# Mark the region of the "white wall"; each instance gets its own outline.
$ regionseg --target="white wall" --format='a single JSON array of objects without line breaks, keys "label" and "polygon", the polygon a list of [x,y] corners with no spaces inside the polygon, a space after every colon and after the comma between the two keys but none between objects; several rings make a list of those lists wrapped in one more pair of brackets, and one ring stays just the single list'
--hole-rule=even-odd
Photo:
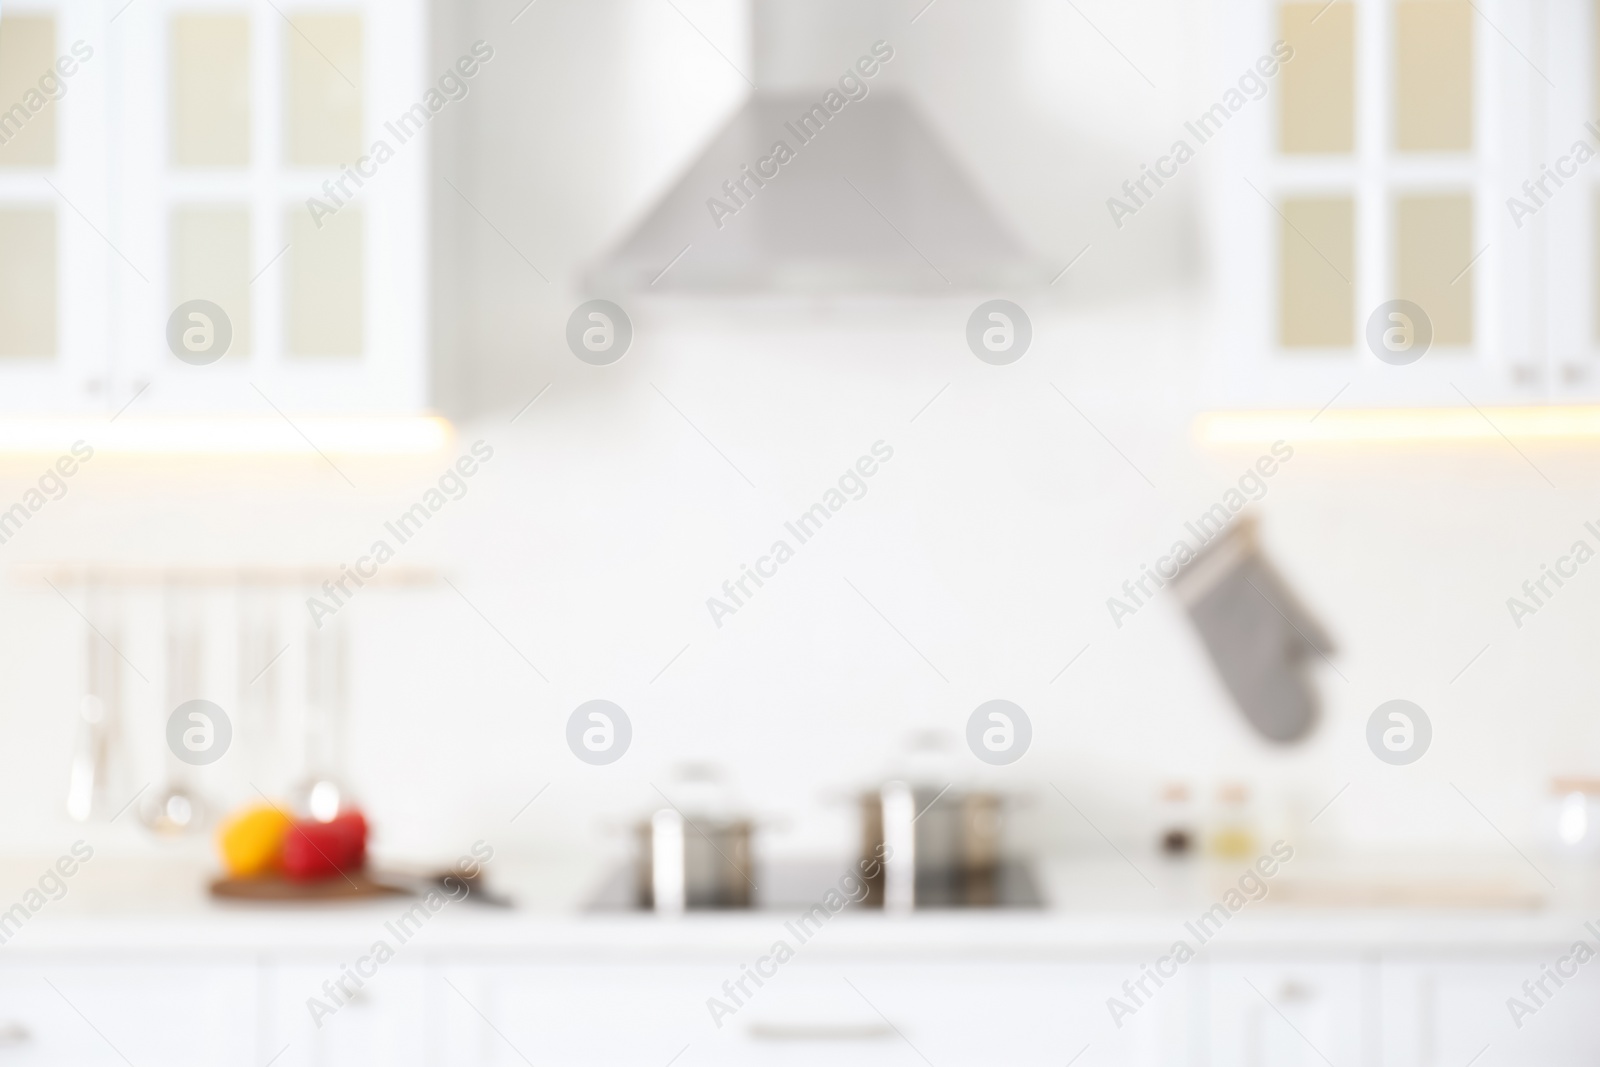
[{"label": "white wall", "polygon": [[[950,328],[915,344],[861,335],[859,321],[829,337],[695,335],[641,308],[636,348],[615,368],[557,367],[548,393],[511,427],[524,396],[461,428],[460,448],[481,437],[496,457],[394,562],[440,566],[516,650],[446,587],[422,594],[366,590],[334,623],[351,627],[357,658],[352,776],[390,847],[426,851],[484,834],[537,848],[578,847],[651,804],[687,759],[722,764],[755,810],[791,823],[783,848],[849,848],[849,807],[829,800],[890,773],[909,733],[932,727],[956,738],[977,703],[1000,695],[1022,704],[1035,722],[1034,748],[1021,763],[995,772],[957,757],[962,776],[1034,793],[1031,835],[1092,848],[1098,840],[1049,788],[1054,781],[1109,835],[1142,839],[1160,782],[1243,779],[1261,786],[1267,815],[1302,822],[1347,782],[1354,783],[1315,827],[1324,840],[1395,846],[1505,848],[1451,782],[1524,846],[1536,841],[1549,776],[1598,769],[1590,673],[1597,585],[1585,572],[1518,632],[1503,602],[1594,519],[1595,462],[1585,451],[1533,453],[1560,489],[1552,491],[1508,448],[1405,452],[1301,444],[1259,505],[1267,549],[1338,642],[1337,671],[1316,670],[1327,713],[1309,742],[1279,750],[1254,739],[1228,702],[1178,605],[1166,598],[1115,628],[1103,601],[1158,553],[1256,457],[1200,450],[1188,436],[1190,321],[1169,307],[1042,322],[1035,351],[1009,369],[980,364],[962,347],[961,308],[931,308]],[[70,490],[1,549],[13,579],[3,589],[7,735],[0,786],[6,848],[49,847],[70,830],[61,818],[84,623],[48,589],[21,586],[19,570],[38,560],[348,563],[444,469],[448,456],[401,465],[341,460],[357,492],[319,464],[139,467],[108,457],[88,465]],[[704,603],[880,438],[896,450],[862,500],[851,503],[735,616],[714,627]],[[130,786],[157,775],[161,655],[152,595],[124,650],[152,681],[126,680],[132,726],[142,731]],[[1363,746],[1365,717],[1392,696],[1417,700],[1435,721],[1434,751],[1409,769],[1381,766]],[[635,722],[634,749],[609,769],[583,766],[563,747],[563,722],[580,701],[615,699]],[[236,800],[252,797],[245,765],[227,764],[204,780]],[[1055,383],[1157,486],[1153,491],[1050,386]],[[224,707],[237,706],[226,650],[210,678]],[[754,490],[663,400],[663,393],[755,484]],[[30,469],[11,466],[0,499],[15,499]],[[849,581],[893,622],[938,674],[850,588]],[[512,827],[507,820],[546,781],[551,789]],[[1459,681],[1450,681],[1485,643],[1490,647]]]}]

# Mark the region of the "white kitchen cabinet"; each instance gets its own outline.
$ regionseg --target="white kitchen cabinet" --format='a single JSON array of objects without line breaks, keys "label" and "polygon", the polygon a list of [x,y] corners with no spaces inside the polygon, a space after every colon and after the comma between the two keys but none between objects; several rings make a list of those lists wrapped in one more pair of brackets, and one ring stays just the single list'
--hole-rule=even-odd
[{"label": "white kitchen cabinet", "polygon": [[1052,920],[1042,917],[1034,942],[998,923],[993,932],[906,922],[902,933],[869,917],[854,928],[830,927],[755,988],[749,978],[738,1010],[714,1020],[707,999],[732,1000],[727,990],[781,930],[708,921],[701,930],[644,923],[594,928],[592,938],[560,923],[529,938],[515,917],[486,940],[481,923],[428,931],[428,941],[405,946],[318,1026],[309,1008],[384,931],[385,914],[350,913],[348,926],[215,950],[195,941],[185,948],[44,950],[10,945],[0,956],[0,1064],[275,1067],[519,1067],[633,1067],[802,1067],[899,1067],[1282,1067],[1580,1067],[1600,1059],[1600,958],[1587,962],[1517,1028],[1505,1005],[1583,934],[1557,923],[1521,939],[1457,937],[1458,946],[1383,949],[1394,929],[1347,945],[1315,931],[1320,917],[1268,944],[1245,936],[1218,941],[1156,988],[1147,977],[1135,1012],[1117,1024],[1106,1003],[1138,983],[1156,957],[1144,934],[1122,946],[1051,939]]},{"label": "white kitchen cabinet", "polygon": [[102,409],[110,400],[112,365],[109,279],[115,253],[95,227],[107,225],[111,192],[106,180],[108,64],[104,46],[104,17],[98,5],[34,0],[7,5],[0,40],[8,69],[0,77],[8,95],[0,109],[26,104],[42,79],[53,76],[65,92],[36,109],[20,129],[11,110],[0,131],[0,287],[0,405],[11,411],[75,412]]},{"label": "white kitchen cabinet", "polygon": [[702,1062],[707,1049],[716,1046],[718,1035],[703,1002],[726,977],[737,976],[736,960],[727,968],[695,964],[625,965],[591,964],[575,959],[545,964],[450,964],[432,975],[430,995],[437,1006],[441,1029],[434,1042],[437,1064],[490,1066],[531,1062],[579,1065],[665,1064],[688,1043],[699,1047],[694,1062]]},{"label": "white kitchen cabinet", "polygon": [[200,962],[164,965],[64,962],[57,964],[10,966],[0,969],[0,1064],[87,1065],[163,1064],[172,1067],[251,1067],[255,1060],[256,973],[250,966]]},{"label": "white kitchen cabinet", "polygon": [[[112,45],[119,60],[120,107],[140,120],[118,123],[110,173],[119,212],[122,248],[136,263],[151,263],[149,284],[126,282],[117,304],[127,377],[152,382],[140,411],[233,410],[272,414],[264,398],[290,411],[417,411],[426,400],[427,127],[403,143],[389,128],[431,89],[426,69],[426,9],[419,0],[329,0],[283,9],[267,0],[224,0],[199,11],[183,0],[156,0],[131,7],[118,21]],[[214,363],[194,367],[173,356],[166,337],[169,315],[188,299],[209,299],[225,309],[235,330],[231,353]],[[238,51],[238,122],[184,115],[184,71],[199,87],[226,80],[224,48]],[[381,165],[372,157],[380,141],[393,152]],[[324,186],[344,181],[348,202]],[[360,160],[369,177],[345,177]],[[227,143],[235,126],[245,127],[238,144]]]},{"label": "white kitchen cabinet", "polygon": [[[1552,170],[1576,171],[1567,177],[1546,178],[1546,188],[1554,192],[1534,216],[1522,218],[1523,227],[1503,226],[1506,246],[1526,251],[1527,288],[1539,329],[1527,339],[1539,358],[1531,361],[1525,373],[1538,375],[1548,395],[1592,399],[1600,395],[1600,217],[1600,156],[1580,165],[1571,149],[1579,142],[1600,153],[1600,137],[1590,127],[1597,126],[1596,85],[1600,83],[1600,41],[1595,34],[1600,12],[1590,0],[1547,0],[1535,7],[1536,20],[1542,20],[1538,64],[1554,85],[1536,79],[1531,89],[1547,102],[1539,121],[1529,125],[1531,164],[1516,183],[1543,178]],[[1509,192],[1527,202],[1527,194],[1518,187]],[[1509,221],[1509,213],[1502,203],[1499,217]]]},{"label": "white kitchen cabinet", "polygon": [[1140,978],[1143,959],[1130,955],[1123,959],[1078,963],[1032,963],[986,959],[915,962],[843,961],[785,969],[763,1001],[750,1006],[751,1022],[742,1036],[751,1050],[776,1044],[769,1035],[805,1030],[806,1010],[828,1002],[836,1012],[857,1011],[862,1025],[876,1023],[884,1045],[900,1055],[914,1051],[935,1064],[968,1067],[994,1063],[1058,1066],[1082,1052],[1081,1067],[1179,1065],[1186,1063],[1194,1024],[1192,975],[1180,971],[1117,1028],[1107,1007],[1108,997],[1122,995],[1122,983]]},{"label": "white kitchen cabinet", "polygon": [[[1539,980],[1542,968],[1554,964],[1565,951],[1554,948],[1542,954],[1508,953],[1492,959],[1461,957],[1386,961],[1379,1000],[1383,1017],[1383,1063],[1412,1067],[1468,1063],[1480,1055],[1484,1067],[1526,1063],[1554,1067],[1594,1063],[1600,1054],[1600,974],[1588,972],[1593,960],[1559,988],[1547,977],[1545,988],[1554,993],[1537,1006],[1522,989],[1523,983]],[[1535,1013],[1514,1019],[1507,1002],[1513,997],[1535,1007]]]},{"label": "white kitchen cabinet", "polygon": [[28,1067],[70,1063],[90,1065],[120,1063],[115,1052],[44,980],[44,971],[34,968],[6,967],[0,974],[0,1063]]},{"label": "white kitchen cabinet", "polygon": [[[0,247],[0,276],[13,294],[26,277],[43,325],[23,329],[19,315],[0,315],[0,412],[46,414],[120,410],[137,396],[133,414],[239,412],[415,413],[426,406],[428,128],[444,97],[433,84],[442,74],[427,71],[427,9],[422,0],[325,0],[286,7],[271,0],[145,0],[129,5],[30,0],[15,15],[54,21],[54,53],[68,54],[76,42],[93,52],[33,126],[53,122],[53,152],[11,160],[0,146],[0,233],[38,233],[37,248]],[[177,358],[169,344],[168,324],[178,307],[196,299],[223,308],[190,337],[232,333],[227,355],[200,365]]]},{"label": "white kitchen cabinet", "polygon": [[[1175,180],[1186,181],[1188,168],[1205,169],[1212,275],[1219,298],[1209,404],[1225,407],[1350,407],[1431,407],[1576,401],[1600,396],[1600,354],[1594,265],[1600,244],[1593,217],[1600,162],[1589,163],[1519,229],[1507,203],[1579,138],[1600,149],[1600,139],[1583,130],[1598,66],[1593,5],[1585,0],[1484,0],[1457,8],[1386,0],[1346,0],[1335,5],[1305,0],[1230,0],[1225,9],[1233,31],[1219,39],[1218,61],[1209,69],[1211,91],[1191,109],[1191,121],[1175,131],[1196,153]],[[1408,39],[1433,44],[1460,35],[1469,69],[1464,139],[1431,147],[1407,142],[1405,25],[1424,27]],[[1394,366],[1369,349],[1366,326],[1381,306],[1414,290],[1436,302],[1435,317],[1456,324],[1416,362]],[[1322,101],[1318,116],[1349,114],[1348,142],[1321,145],[1295,144],[1284,129],[1296,121],[1290,81],[1308,71],[1301,98]],[[1299,23],[1302,51],[1261,80],[1255,66]],[[1450,58],[1412,56],[1410,84],[1449,82]],[[1332,104],[1339,71],[1350,71],[1349,109]],[[1259,99],[1238,91],[1245,75],[1267,84]],[[1455,212],[1449,225],[1416,223],[1438,211]],[[1200,132],[1194,126],[1207,113],[1223,115]]]},{"label": "white kitchen cabinet", "polygon": [[[428,1023],[433,1005],[427,1001],[426,970],[421,961],[389,960],[357,988],[343,969],[358,962],[361,953],[351,952],[338,957],[330,955],[318,962],[267,963],[263,969],[263,1023],[261,1063],[282,1052],[274,1067],[344,1067],[370,1064],[388,1067],[419,1067],[430,1062],[427,1055]],[[355,996],[334,1003],[322,986],[342,979]],[[331,1015],[313,1014],[307,1002],[313,998],[336,1008]]]},{"label": "white kitchen cabinet", "polygon": [[1330,1063],[1345,1067],[1372,1063],[1378,1030],[1364,994],[1368,964],[1356,959],[1290,959],[1232,960],[1211,966],[1209,978],[1211,1067],[1311,1067]]},{"label": "white kitchen cabinet", "polygon": [[996,1062],[1020,1065],[1061,1063],[1087,1048],[1082,1065],[1174,1062],[1156,1054],[1164,1033],[1162,1023],[1181,1013],[1186,999],[1176,986],[1166,991],[1171,999],[1152,1003],[1148,1012],[1126,1022],[1121,1032],[1114,1030],[1104,1002],[1124,979],[1138,974],[1138,962],[1082,966],[977,960],[964,963],[945,961],[892,963],[875,960],[796,961],[784,969],[739,1016],[725,1062],[803,1063],[806,1050],[830,1034],[854,1034],[850,1042],[832,1042],[850,1063],[886,1059],[920,1062],[919,1056],[937,1064],[964,1067]]},{"label": "white kitchen cabinet", "polygon": [[941,1067],[976,1067],[996,1063],[1057,1067],[1082,1052],[1081,1067],[1174,1067],[1188,1062],[1192,1039],[1203,1030],[1195,1017],[1196,987],[1187,973],[1172,980],[1119,1030],[1105,1005],[1126,980],[1140,977],[1140,959],[1084,964],[933,960],[894,963],[877,956],[855,959],[805,957],[803,949],[732,1013],[714,1021],[706,1001],[712,997],[731,1003],[722,983],[741,977],[740,960],[729,957],[724,964],[598,965],[571,962],[525,965],[450,966],[441,970],[433,996],[443,1002],[442,1062],[452,1064],[516,1064],[524,1055],[536,1062],[603,1065],[667,1061],[686,1046],[685,1063],[799,1065],[824,1057],[838,1066],[931,1062]]}]

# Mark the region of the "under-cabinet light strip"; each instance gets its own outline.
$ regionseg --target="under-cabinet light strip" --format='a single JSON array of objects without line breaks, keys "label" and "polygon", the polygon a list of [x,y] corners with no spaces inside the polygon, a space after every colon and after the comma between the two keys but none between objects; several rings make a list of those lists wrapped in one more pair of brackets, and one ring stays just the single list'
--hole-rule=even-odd
[{"label": "under-cabinet light strip", "polygon": [[317,454],[389,456],[428,454],[442,449],[452,437],[450,422],[434,416],[294,416],[285,418],[277,416],[222,417],[218,416],[125,416],[114,421],[101,418],[49,418],[0,416],[0,454],[66,452],[80,439],[98,453],[140,455],[210,455],[313,456]]},{"label": "under-cabinet light strip", "polygon": [[1280,410],[1208,412],[1198,415],[1193,429],[1199,442],[1209,445],[1256,444],[1281,440],[1297,443],[1302,441],[1407,443],[1536,440],[1581,442],[1600,440],[1600,406],[1551,406],[1543,407],[1459,407],[1420,409]]}]

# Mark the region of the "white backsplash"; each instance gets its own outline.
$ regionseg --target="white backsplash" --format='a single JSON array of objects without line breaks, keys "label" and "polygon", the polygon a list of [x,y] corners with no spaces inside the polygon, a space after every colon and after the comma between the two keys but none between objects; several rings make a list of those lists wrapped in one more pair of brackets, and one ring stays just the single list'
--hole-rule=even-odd
[{"label": "white backsplash", "polygon": [[[350,626],[354,658],[349,775],[390,854],[446,855],[478,836],[537,853],[623,847],[622,826],[655,803],[686,760],[720,765],[748,807],[777,823],[768,841],[776,851],[847,852],[856,841],[850,792],[903,767],[907,736],[932,729],[950,737],[956,776],[1029,794],[1015,821],[1021,840],[1051,849],[1149,841],[1162,782],[1251,782],[1265,828],[1304,840],[1382,848],[1505,850],[1495,826],[1526,848],[1540,847],[1551,775],[1600,771],[1591,689],[1595,590],[1582,574],[1518,631],[1504,602],[1591,517],[1597,466],[1585,450],[1540,451],[1553,491],[1509,448],[1487,444],[1448,450],[1300,444],[1257,505],[1266,551],[1335,639],[1334,668],[1314,667],[1325,713],[1308,742],[1280,749],[1255,739],[1227,699],[1186,617],[1166,594],[1117,628],[1104,604],[1255,460],[1255,451],[1205,451],[1190,438],[1197,320],[1176,299],[1091,318],[1039,315],[1034,353],[1008,369],[981,364],[964,349],[956,305],[921,310],[954,323],[944,335],[865,338],[857,322],[807,335],[705,329],[681,311],[640,307],[635,350],[610,369],[543,352],[549,391],[515,421],[527,395],[461,427],[449,451],[423,460],[340,460],[356,491],[318,460],[151,463],[99,456],[55,503],[6,544],[1,678],[9,743],[0,752],[0,851],[50,851],[78,833],[63,812],[86,624],[52,589],[25,579],[34,562],[278,564],[350,564],[476,440],[495,455],[392,563],[439,569],[457,588],[364,589],[328,625]],[[894,450],[867,486],[719,628],[705,605],[878,440]],[[132,600],[122,650],[149,682],[125,672],[131,757],[124,789],[160,776],[161,658],[158,593]],[[987,768],[958,747],[971,709],[998,696],[1018,702],[1033,718],[1033,749],[1012,767]],[[1396,696],[1417,701],[1433,717],[1435,745],[1421,763],[1398,769],[1373,760],[1362,735],[1371,709]],[[565,719],[581,701],[616,700],[633,719],[633,749],[609,768],[581,764],[564,746]],[[289,767],[241,749],[193,778],[220,799],[238,803],[286,785]],[[206,679],[224,708],[238,707],[230,605],[221,593],[209,609],[222,645]],[[298,648],[278,666],[289,732],[298,716]],[[13,500],[37,472],[12,459],[0,491]],[[129,850],[150,847],[127,815],[115,830]],[[303,604],[287,603],[284,630],[310,623]]]}]

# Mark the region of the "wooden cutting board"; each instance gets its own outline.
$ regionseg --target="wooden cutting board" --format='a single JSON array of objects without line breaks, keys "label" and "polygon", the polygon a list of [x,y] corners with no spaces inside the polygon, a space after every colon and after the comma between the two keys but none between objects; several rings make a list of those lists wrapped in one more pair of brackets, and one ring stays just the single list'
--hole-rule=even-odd
[{"label": "wooden cutting board", "polygon": [[280,875],[273,875],[249,878],[222,877],[210,882],[211,896],[222,899],[267,902],[321,902],[368,899],[407,894],[406,890],[374,880],[364,871],[312,881],[294,881]]},{"label": "wooden cutting board", "polygon": [[1415,909],[1492,909],[1537,910],[1547,903],[1541,894],[1526,887],[1503,882],[1441,881],[1340,882],[1336,881],[1303,882],[1286,881],[1272,888],[1271,897],[1276,903],[1307,907]]}]

